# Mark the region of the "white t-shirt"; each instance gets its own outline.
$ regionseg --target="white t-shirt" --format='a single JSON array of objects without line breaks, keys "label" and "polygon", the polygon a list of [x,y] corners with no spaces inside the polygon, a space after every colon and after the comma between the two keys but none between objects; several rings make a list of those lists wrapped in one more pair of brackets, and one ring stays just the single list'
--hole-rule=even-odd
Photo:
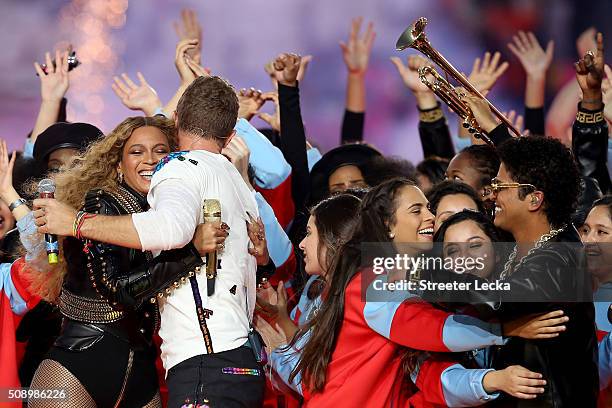
[{"label": "white t-shirt", "polygon": [[[203,221],[201,211],[204,199],[218,199],[221,205],[221,218],[230,228],[224,250],[217,253],[220,263],[213,296],[207,297],[207,280],[203,269],[197,277],[203,308],[212,311],[206,320],[215,353],[234,349],[244,344],[247,340],[249,325],[255,305],[256,261],[248,252],[249,239],[245,222],[249,220],[248,213],[254,217],[258,216],[257,205],[252,193],[233,164],[220,154],[197,150],[172,159],[153,175],[148,200],[151,208],[148,212],[133,214],[132,219],[139,236],[143,249],[155,251],[182,247],[192,240],[196,226]],[[191,285],[187,282],[167,297],[160,301],[161,323],[159,334],[163,341],[161,348],[161,357],[166,370],[194,356],[207,353],[197,317]],[[246,301],[248,297],[248,315]]]}]

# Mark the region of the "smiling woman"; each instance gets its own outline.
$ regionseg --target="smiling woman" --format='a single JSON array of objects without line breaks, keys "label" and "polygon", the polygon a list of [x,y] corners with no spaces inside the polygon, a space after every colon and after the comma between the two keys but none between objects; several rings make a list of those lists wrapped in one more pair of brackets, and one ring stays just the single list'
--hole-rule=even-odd
[{"label": "smiling woman", "polygon": [[168,137],[163,133],[161,129],[155,126],[143,126],[134,130],[131,136],[123,146],[121,160],[118,166],[118,170],[119,178],[123,180],[131,187],[142,194],[147,194],[150,186],[150,183],[156,164],[171,151],[168,142]]}]

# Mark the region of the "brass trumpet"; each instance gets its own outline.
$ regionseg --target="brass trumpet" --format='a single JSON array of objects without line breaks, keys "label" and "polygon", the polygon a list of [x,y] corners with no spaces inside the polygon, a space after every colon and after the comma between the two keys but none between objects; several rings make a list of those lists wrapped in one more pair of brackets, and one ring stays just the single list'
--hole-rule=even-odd
[{"label": "brass trumpet", "polygon": [[[425,27],[428,21],[425,17],[421,17],[401,34],[396,44],[396,50],[401,51],[407,48],[412,48],[421,52],[442,69],[446,74],[451,76],[465,89],[484,99],[491,109],[494,115],[499,119],[516,135],[520,137],[520,133],[507,118],[470,83],[445,57],[432,47],[424,32]],[[432,67],[427,66],[418,69],[420,80],[434,92],[452,110],[463,119],[463,126],[476,136],[492,146],[492,142],[477,123],[470,108],[461,98],[466,95],[456,89]],[[433,81],[428,80],[428,76],[432,77]]]}]

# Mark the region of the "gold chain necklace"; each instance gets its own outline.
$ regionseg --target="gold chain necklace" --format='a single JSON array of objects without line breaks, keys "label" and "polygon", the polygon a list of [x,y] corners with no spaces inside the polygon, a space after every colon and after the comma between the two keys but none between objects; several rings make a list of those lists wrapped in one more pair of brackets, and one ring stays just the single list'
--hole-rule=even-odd
[{"label": "gold chain necklace", "polygon": [[552,230],[548,233],[541,236],[535,243],[534,247],[530,249],[526,255],[522,257],[514,267],[511,266],[515,261],[517,254],[517,250],[518,246],[515,245],[511,254],[510,255],[508,260],[505,264],[504,269],[500,275],[500,279],[503,280],[507,278],[511,273],[524,263],[525,259],[538,249],[542,247],[544,243],[545,243],[557,235],[565,229],[566,225],[563,225],[561,228]]}]

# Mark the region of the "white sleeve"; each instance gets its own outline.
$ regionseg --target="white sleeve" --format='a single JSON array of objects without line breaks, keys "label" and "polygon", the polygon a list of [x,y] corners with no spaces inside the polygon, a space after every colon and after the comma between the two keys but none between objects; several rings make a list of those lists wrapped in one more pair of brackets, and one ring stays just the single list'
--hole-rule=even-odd
[{"label": "white sleeve", "polygon": [[132,214],[133,223],[138,233],[143,250],[166,250],[183,247],[192,240],[198,223],[201,209],[201,200],[198,187],[192,179],[180,178],[169,178],[161,181],[154,186],[149,194],[149,198],[153,197],[152,207],[148,212]]}]

